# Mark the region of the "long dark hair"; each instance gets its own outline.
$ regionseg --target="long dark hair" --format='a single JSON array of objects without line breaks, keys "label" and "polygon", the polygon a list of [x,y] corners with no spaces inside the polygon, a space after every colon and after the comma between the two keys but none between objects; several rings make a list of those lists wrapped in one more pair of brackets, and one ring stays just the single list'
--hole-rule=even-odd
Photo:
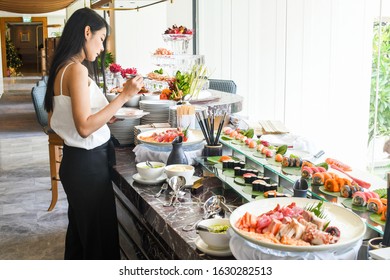
[{"label": "long dark hair", "polygon": [[[106,21],[98,14],[89,8],[83,8],[74,12],[68,20],[65,26],[57,47],[56,48],[50,67],[44,106],[46,111],[50,112],[53,110],[54,82],[56,76],[61,68],[68,61],[74,56],[78,54],[81,50],[85,49],[85,27],[88,25],[93,33],[105,27],[107,31],[107,35],[108,37],[109,27]],[[99,83],[98,74],[97,58],[94,62],[86,61],[86,60],[82,63],[88,68],[89,74],[94,76],[96,82]],[[103,77],[104,89],[105,85],[104,65],[106,50],[106,38],[103,43],[104,51],[100,54],[101,64],[100,71]]]}]

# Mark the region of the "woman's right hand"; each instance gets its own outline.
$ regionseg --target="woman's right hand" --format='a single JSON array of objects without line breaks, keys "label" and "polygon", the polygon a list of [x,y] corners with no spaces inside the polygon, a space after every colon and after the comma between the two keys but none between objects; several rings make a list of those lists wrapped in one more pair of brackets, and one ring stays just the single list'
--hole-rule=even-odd
[{"label": "woman's right hand", "polygon": [[144,85],[143,81],[143,77],[139,75],[138,75],[133,78],[127,80],[123,85],[123,90],[121,94],[122,95],[124,95],[127,101],[131,99],[134,96],[141,90]]}]

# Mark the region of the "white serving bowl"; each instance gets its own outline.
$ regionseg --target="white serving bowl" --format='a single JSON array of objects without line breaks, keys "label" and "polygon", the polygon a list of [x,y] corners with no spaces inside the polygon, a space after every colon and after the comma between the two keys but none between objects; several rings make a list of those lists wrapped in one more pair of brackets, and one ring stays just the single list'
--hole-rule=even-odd
[{"label": "white serving bowl", "polygon": [[146,165],[146,162],[141,162],[136,165],[136,168],[140,176],[145,179],[156,179],[160,177],[164,172],[164,169],[166,165],[162,162],[158,162],[153,161],[149,162],[155,167],[151,168]]},{"label": "white serving bowl", "polygon": [[[201,230],[197,230],[198,233],[203,242],[207,244],[210,248],[219,249],[225,249],[229,247],[229,244],[230,236],[226,231],[222,233],[215,233],[207,231]],[[198,226],[212,227],[218,225],[224,225],[222,226],[228,225],[230,228],[230,223],[228,218],[212,218],[214,219],[210,219],[202,220],[202,221],[198,223]]]},{"label": "white serving bowl", "polygon": [[145,93],[142,95],[141,93],[141,100],[160,100],[160,94],[150,93]]},{"label": "white serving bowl", "polygon": [[115,99],[118,95],[114,93],[107,93],[106,96],[107,100],[110,102]]},{"label": "white serving bowl", "polygon": [[130,107],[137,107],[139,106],[139,102],[141,98],[141,94],[137,94],[130,99],[130,100],[125,103],[125,106]]},{"label": "white serving bowl", "polygon": [[168,178],[170,178],[174,176],[183,176],[185,179],[187,185],[190,181],[191,182],[195,169],[192,165],[182,164],[172,164],[174,165],[169,165],[165,167],[165,172]]}]

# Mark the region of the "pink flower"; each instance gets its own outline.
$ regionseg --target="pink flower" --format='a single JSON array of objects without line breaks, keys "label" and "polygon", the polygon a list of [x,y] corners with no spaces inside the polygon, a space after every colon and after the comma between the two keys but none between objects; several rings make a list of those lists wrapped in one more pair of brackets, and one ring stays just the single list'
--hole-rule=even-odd
[{"label": "pink flower", "polygon": [[122,69],[121,65],[115,63],[111,63],[113,64],[110,64],[109,69],[112,73],[117,73],[122,71]]},{"label": "pink flower", "polygon": [[128,74],[133,75],[137,75],[137,69],[133,67],[134,68],[129,68],[123,69],[121,70],[121,74],[123,78],[126,78],[127,73]]}]

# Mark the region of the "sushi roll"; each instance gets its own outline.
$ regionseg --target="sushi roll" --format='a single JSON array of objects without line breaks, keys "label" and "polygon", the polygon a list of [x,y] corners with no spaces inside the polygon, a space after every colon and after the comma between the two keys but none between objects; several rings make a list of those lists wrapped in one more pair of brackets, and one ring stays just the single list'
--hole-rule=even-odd
[{"label": "sushi roll", "polygon": [[271,190],[277,191],[278,184],[276,183],[270,184],[271,186]]},{"label": "sushi roll", "polygon": [[245,168],[245,162],[244,161],[241,161],[240,160],[239,165],[242,169]]},{"label": "sushi roll", "polygon": [[295,165],[296,159],[294,158],[289,158],[289,167],[294,167]]},{"label": "sushi roll", "polygon": [[306,179],[312,178],[311,177],[313,173],[312,169],[311,168],[307,166],[303,166],[301,170],[301,176]]},{"label": "sushi roll", "polygon": [[264,185],[264,192],[272,191],[271,190],[271,185],[267,183]]},{"label": "sushi roll", "polygon": [[234,170],[234,176],[237,177],[242,175],[241,171],[241,167],[235,167]]},{"label": "sushi roll", "polygon": [[325,168],[321,166],[317,166],[316,168],[318,169],[318,172],[326,172],[326,169]]},{"label": "sushi roll", "polygon": [[295,167],[301,167],[302,163],[302,159],[298,157],[299,158],[295,158]]},{"label": "sushi roll", "polygon": [[251,173],[246,173],[242,175],[246,184],[252,184],[253,181],[257,178],[255,174]]},{"label": "sushi roll", "polygon": [[324,185],[325,182],[323,173],[319,172],[318,173],[314,173],[312,176],[312,184],[317,186],[322,185]]},{"label": "sushi roll", "polygon": [[263,180],[268,184],[270,184],[270,177],[263,177]]},{"label": "sushi roll", "polygon": [[349,198],[352,197],[353,192],[352,191],[353,188],[352,187],[348,185],[345,185],[340,187],[340,195],[345,198]]},{"label": "sushi roll", "polygon": [[282,162],[282,166],[284,167],[288,167],[289,165],[289,160],[290,158],[286,156],[284,156]]},{"label": "sushi roll", "polygon": [[228,160],[227,168],[229,169],[233,169],[234,167],[234,160]]},{"label": "sushi roll", "polygon": [[365,192],[361,191],[356,191],[352,196],[352,204],[358,206],[363,206],[363,207],[367,205],[367,200],[368,200]]},{"label": "sushi roll", "polygon": [[326,191],[333,192],[340,192],[340,187],[338,183],[335,179],[327,179],[329,180],[325,181],[324,187]]},{"label": "sushi roll", "polygon": [[387,208],[388,206],[387,205],[383,207],[383,212],[382,210],[381,218],[379,218],[383,221],[386,221],[387,219]]},{"label": "sushi roll", "polygon": [[264,190],[264,184],[265,182],[261,180],[257,180],[259,179],[252,181],[252,191],[261,192],[265,191]]},{"label": "sushi roll", "polygon": [[377,198],[369,198],[367,202],[367,207],[368,211],[378,213],[376,214],[381,214],[383,210],[383,204],[381,200]]},{"label": "sushi roll", "polygon": [[252,172],[251,173],[255,174],[257,177],[259,173],[260,172],[256,169],[252,169]]},{"label": "sushi roll", "polygon": [[229,160],[226,160],[222,161],[222,163],[223,169],[227,169],[229,165]]}]

